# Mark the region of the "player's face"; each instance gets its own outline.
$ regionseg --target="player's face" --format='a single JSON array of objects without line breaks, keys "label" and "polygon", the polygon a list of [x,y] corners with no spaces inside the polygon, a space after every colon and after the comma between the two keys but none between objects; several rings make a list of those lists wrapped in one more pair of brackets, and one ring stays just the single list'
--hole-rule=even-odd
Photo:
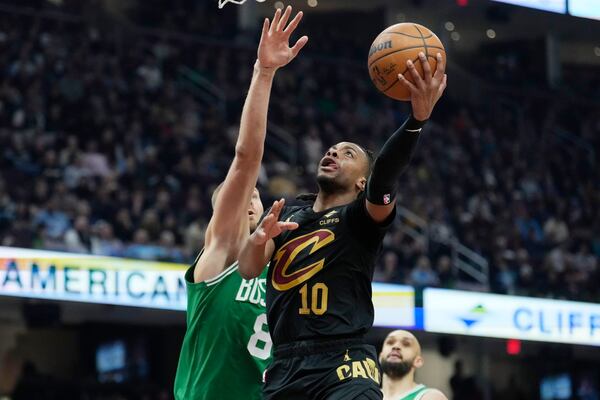
[{"label": "player's face", "polygon": [[255,188],[253,192],[248,210],[249,219],[249,223],[251,232],[254,232],[258,224],[260,218],[264,211],[264,209],[260,197],[259,191]]},{"label": "player's face", "polygon": [[350,190],[356,186],[362,191],[366,182],[366,172],[368,168],[368,160],[367,156],[361,147],[353,143],[347,142],[341,142],[331,147],[320,161],[317,173],[317,180],[321,188],[325,190],[331,189],[331,191],[340,190]]},{"label": "player's face", "polygon": [[380,354],[380,362],[385,373],[398,378],[404,376],[413,369],[421,367],[423,363],[420,346],[416,338],[410,332],[398,330],[390,333],[386,338],[383,344],[382,350]]}]

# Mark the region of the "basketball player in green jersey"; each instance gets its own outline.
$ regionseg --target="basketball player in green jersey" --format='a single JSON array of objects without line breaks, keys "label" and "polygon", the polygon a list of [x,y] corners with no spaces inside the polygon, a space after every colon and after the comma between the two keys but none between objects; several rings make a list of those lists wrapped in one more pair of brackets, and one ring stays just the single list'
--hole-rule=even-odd
[{"label": "basketball player in green jersey", "polygon": [[422,357],[420,344],[414,335],[407,331],[401,330],[395,330],[388,334],[383,344],[379,359],[383,376],[382,385],[384,396],[384,400],[447,400],[447,397],[440,391],[415,382],[415,371],[424,365],[424,361]]},{"label": "basketball player in green jersey", "polygon": [[[234,159],[224,181],[213,194],[213,214],[207,228],[203,250],[185,276],[188,294],[187,329],[182,346],[174,387],[176,400],[257,400],[261,398],[263,374],[270,361],[271,351],[271,339],[268,331],[265,310],[266,273],[249,280],[241,279],[236,260],[240,246],[255,228],[263,210],[258,192],[255,188],[264,148],[269,97],[275,72],[294,58],[309,39],[305,36],[299,39],[293,47],[289,47],[289,38],[302,18],[301,12],[287,25],[292,10],[289,6],[284,13],[277,9],[272,22],[265,18],[252,80],[242,114]],[[297,227],[295,223],[283,222],[278,226],[283,231]]]}]

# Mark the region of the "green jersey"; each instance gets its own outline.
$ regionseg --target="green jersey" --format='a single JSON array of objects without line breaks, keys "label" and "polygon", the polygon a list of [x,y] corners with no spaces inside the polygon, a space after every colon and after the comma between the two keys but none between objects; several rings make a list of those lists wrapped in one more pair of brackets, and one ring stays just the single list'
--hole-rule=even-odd
[{"label": "green jersey", "polygon": [[426,385],[420,384],[405,394],[401,396],[398,400],[420,400],[426,393],[430,389],[425,386]]},{"label": "green jersey", "polygon": [[185,274],[188,301],[187,308],[187,329],[183,342],[174,385],[174,393],[177,400],[218,400],[261,399],[263,375],[271,360],[271,339],[268,330],[265,309],[266,269],[261,276],[251,280],[245,280],[239,275],[237,262],[212,279],[195,284],[193,278],[194,267],[190,268]]}]

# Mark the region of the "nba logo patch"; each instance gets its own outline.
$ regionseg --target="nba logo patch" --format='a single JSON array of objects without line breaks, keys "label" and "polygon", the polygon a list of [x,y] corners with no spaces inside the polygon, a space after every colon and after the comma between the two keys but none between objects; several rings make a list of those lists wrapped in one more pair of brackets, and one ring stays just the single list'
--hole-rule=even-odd
[{"label": "nba logo patch", "polygon": [[391,200],[391,195],[389,194],[385,194],[383,197],[383,203],[386,205],[390,204]]}]

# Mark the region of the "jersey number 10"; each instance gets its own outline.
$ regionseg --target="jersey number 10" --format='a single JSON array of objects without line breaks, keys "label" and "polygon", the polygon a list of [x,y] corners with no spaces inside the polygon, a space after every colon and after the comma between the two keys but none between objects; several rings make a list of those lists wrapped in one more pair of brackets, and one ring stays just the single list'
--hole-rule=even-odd
[{"label": "jersey number 10", "polygon": [[301,296],[301,303],[302,307],[298,310],[300,315],[310,315],[312,313],[316,315],[323,315],[327,311],[328,305],[328,288],[326,284],[320,282],[313,285],[310,291],[311,295],[310,307],[309,304],[309,288],[308,284],[304,284],[300,289],[299,292]]}]

